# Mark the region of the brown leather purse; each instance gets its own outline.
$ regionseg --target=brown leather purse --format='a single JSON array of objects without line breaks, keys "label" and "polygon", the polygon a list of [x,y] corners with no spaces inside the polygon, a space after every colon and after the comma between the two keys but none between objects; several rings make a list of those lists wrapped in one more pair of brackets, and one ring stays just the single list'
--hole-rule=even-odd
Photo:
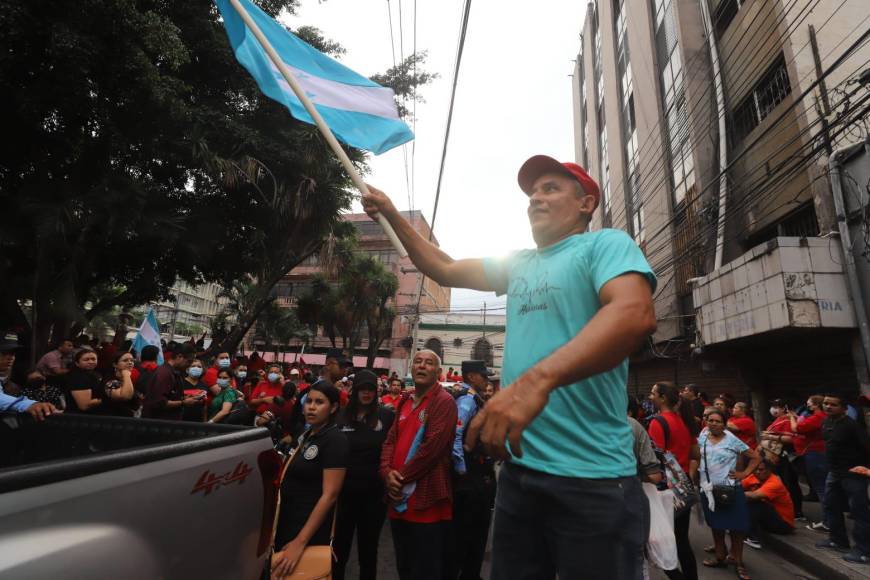
[{"label": "brown leather purse", "polygon": [[[336,502],[333,511],[333,520],[330,535],[330,542],[328,546],[319,545],[306,547],[296,565],[288,575],[284,576],[283,580],[332,580],[332,564],[335,559],[332,545],[335,533],[336,520],[338,507]],[[272,555],[270,559],[274,558],[275,552],[274,544],[281,503],[280,482],[279,484],[278,506],[275,513],[272,538]],[[280,481],[282,483],[288,468],[304,446],[304,440],[285,463],[281,474]]]}]

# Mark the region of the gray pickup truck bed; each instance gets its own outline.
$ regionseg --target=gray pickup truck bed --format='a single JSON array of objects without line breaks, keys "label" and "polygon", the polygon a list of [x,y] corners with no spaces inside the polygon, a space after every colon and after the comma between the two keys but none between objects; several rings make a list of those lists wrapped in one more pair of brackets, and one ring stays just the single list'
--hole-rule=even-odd
[{"label": "gray pickup truck bed", "polygon": [[38,424],[18,416],[4,416],[0,426],[0,577],[5,579],[57,577],[91,579],[257,578],[263,566],[274,513],[276,471],[280,465],[267,430],[225,426],[151,420],[63,415]]}]

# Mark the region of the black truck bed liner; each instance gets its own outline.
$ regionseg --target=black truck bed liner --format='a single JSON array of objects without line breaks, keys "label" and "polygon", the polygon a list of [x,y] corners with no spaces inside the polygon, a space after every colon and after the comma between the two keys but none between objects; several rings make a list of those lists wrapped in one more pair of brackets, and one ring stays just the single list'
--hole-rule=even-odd
[{"label": "black truck bed liner", "polygon": [[268,430],[240,426],[69,414],[55,415],[40,423],[33,421],[28,415],[3,413],[0,417],[0,493],[22,489],[220,447],[268,438]]}]

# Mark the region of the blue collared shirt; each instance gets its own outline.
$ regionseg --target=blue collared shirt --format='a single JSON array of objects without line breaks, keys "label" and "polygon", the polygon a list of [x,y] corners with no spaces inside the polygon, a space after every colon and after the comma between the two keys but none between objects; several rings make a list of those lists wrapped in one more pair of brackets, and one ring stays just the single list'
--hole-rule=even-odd
[{"label": "blue collared shirt", "polygon": [[9,395],[4,392],[2,383],[0,383],[0,412],[6,412],[10,411],[17,412],[25,412],[35,401],[25,397],[16,397]]},{"label": "blue collared shirt", "polygon": [[463,384],[463,394],[456,399],[458,417],[452,456],[455,471],[461,475],[467,473],[467,467],[465,463],[465,456],[463,447],[465,430],[478,411],[478,408],[473,395],[469,394],[469,387]]}]

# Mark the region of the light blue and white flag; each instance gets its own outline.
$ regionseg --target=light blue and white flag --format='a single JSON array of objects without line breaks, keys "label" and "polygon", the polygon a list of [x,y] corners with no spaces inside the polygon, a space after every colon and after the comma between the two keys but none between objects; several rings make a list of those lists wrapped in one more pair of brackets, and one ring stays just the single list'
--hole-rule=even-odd
[{"label": "light blue and white flag", "polygon": [[133,342],[132,347],[140,357],[143,347],[150,345],[155,345],[159,350],[157,362],[160,366],[164,363],[158,322],[153,310],[150,307]]},{"label": "light blue and white flag", "polygon": [[[379,154],[413,139],[413,133],[399,117],[392,89],[383,87],[343,65],[304,42],[266,14],[249,0],[239,0],[301,86],[335,135],[346,144]],[[296,119],[313,124],[313,120],[253,34],[247,27],[229,0],[215,0],[223,17],[230,43],[238,60],[250,73],[267,96],[285,105]]]}]

